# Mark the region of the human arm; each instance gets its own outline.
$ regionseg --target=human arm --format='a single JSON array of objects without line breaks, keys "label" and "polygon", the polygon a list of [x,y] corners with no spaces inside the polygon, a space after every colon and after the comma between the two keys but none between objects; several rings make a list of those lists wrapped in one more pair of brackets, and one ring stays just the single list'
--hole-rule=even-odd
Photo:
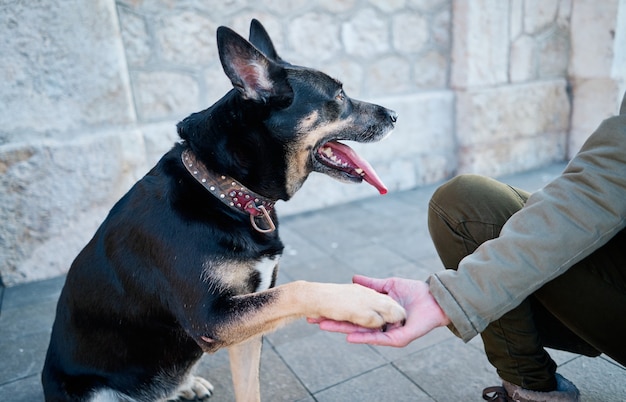
[{"label": "human arm", "polygon": [[483,244],[459,263],[458,271],[448,270],[434,274],[428,280],[431,293],[451,320],[451,329],[463,339],[467,341],[538,289],[602,246],[626,226],[626,114],[606,120],[592,135],[560,176],[530,197],[525,206],[504,225],[499,237]]}]

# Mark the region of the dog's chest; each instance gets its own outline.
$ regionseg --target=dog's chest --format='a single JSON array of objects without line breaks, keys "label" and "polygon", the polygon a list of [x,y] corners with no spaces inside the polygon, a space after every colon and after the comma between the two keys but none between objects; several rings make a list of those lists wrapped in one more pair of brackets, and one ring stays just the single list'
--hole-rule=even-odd
[{"label": "dog's chest", "polygon": [[272,257],[265,257],[260,260],[253,268],[259,273],[260,281],[257,291],[261,291],[269,289],[274,279],[275,271],[277,265],[281,255],[277,255]]}]

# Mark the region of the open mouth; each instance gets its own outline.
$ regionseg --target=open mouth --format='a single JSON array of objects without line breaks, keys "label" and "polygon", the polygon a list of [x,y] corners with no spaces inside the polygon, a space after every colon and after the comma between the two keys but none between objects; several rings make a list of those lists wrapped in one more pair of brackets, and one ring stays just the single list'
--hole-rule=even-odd
[{"label": "open mouth", "polygon": [[359,182],[363,180],[376,188],[380,194],[386,194],[388,190],[369,163],[358,155],[353,149],[346,145],[337,141],[332,140],[325,143],[318,148],[315,154],[317,161],[326,167],[340,173],[340,176],[350,181]]}]

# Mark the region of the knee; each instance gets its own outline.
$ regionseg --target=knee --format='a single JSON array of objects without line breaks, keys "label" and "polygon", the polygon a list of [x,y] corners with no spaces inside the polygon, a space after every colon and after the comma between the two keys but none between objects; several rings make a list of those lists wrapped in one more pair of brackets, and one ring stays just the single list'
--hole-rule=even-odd
[{"label": "knee", "polygon": [[488,193],[488,188],[492,186],[493,179],[488,178],[484,176],[473,174],[462,174],[451,179],[439,187],[433,194],[430,201],[429,215],[438,210],[447,214],[456,215],[455,210],[458,210],[467,212],[467,205],[475,205],[481,201]]},{"label": "knee", "polygon": [[511,187],[494,179],[484,176],[472,174],[463,174],[455,177],[438,188],[431,197],[428,214],[429,221],[445,221],[445,226],[466,222],[477,222],[490,225],[501,226],[516,212],[522,208],[528,196],[526,192]]}]

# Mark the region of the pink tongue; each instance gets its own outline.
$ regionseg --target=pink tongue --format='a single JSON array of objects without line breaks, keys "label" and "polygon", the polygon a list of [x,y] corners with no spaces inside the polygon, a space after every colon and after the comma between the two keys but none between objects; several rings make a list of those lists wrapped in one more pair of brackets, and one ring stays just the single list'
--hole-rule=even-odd
[{"label": "pink tongue", "polygon": [[388,190],[369,163],[358,155],[353,149],[346,145],[335,141],[331,141],[323,145],[324,147],[328,147],[332,149],[333,153],[341,160],[350,164],[354,169],[359,168],[363,170],[364,175],[362,176],[364,180],[377,189],[381,195],[386,194]]}]

